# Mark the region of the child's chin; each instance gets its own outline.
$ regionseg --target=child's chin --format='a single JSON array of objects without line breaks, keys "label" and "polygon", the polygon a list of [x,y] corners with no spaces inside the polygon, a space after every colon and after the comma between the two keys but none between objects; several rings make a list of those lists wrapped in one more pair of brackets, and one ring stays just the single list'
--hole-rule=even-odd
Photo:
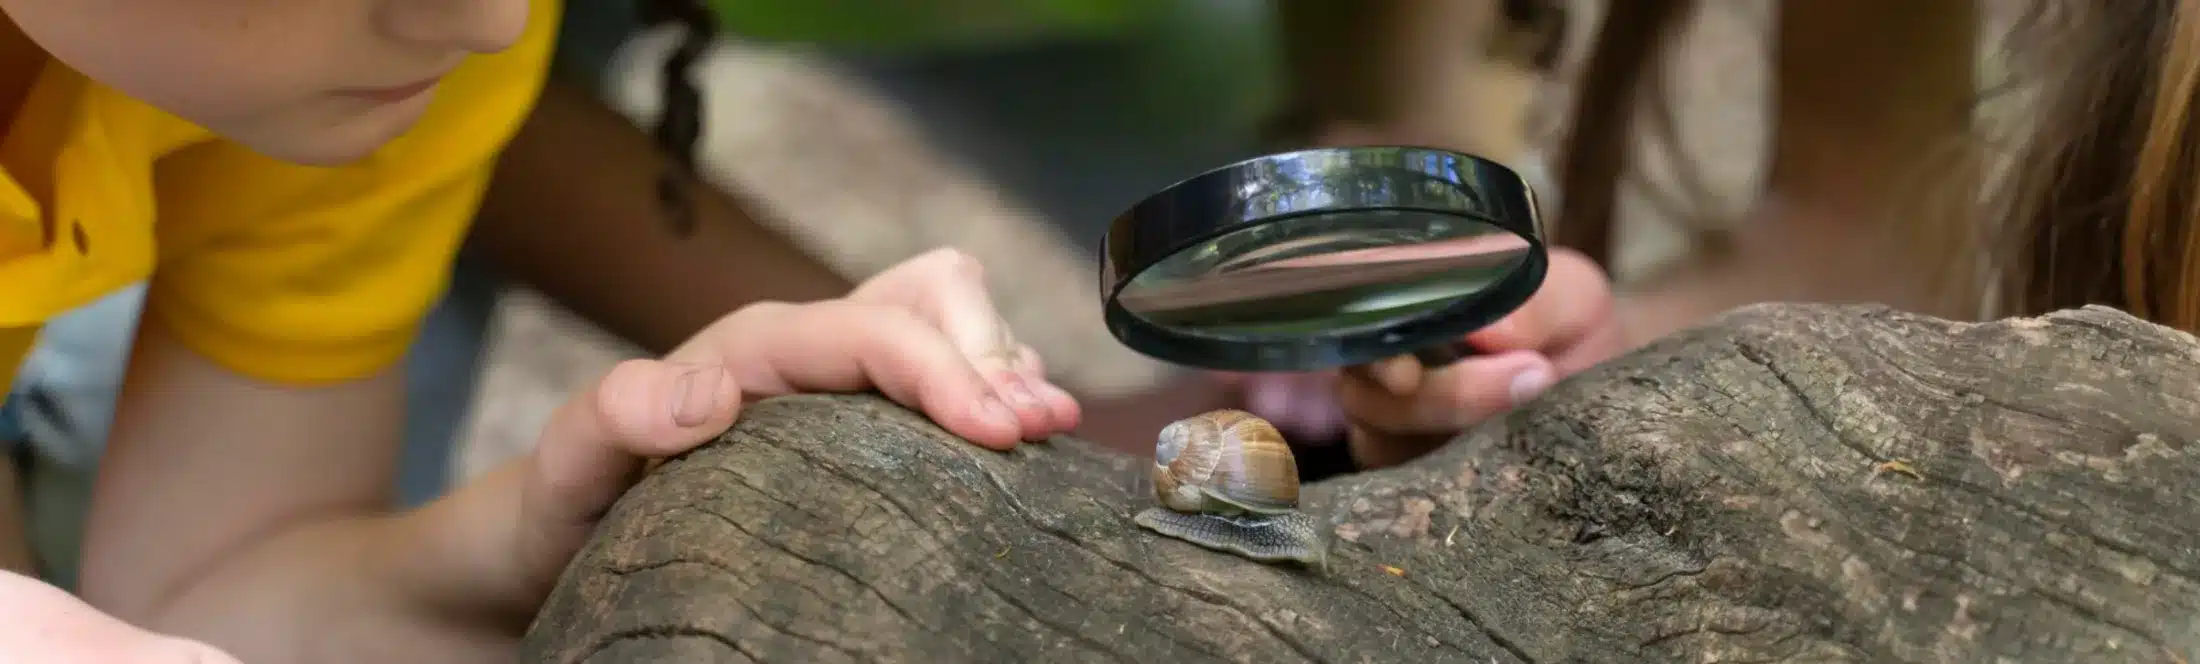
[{"label": "child's chin", "polygon": [[378,112],[318,126],[306,125],[280,132],[269,131],[253,136],[235,136],[231,139],[266,156],[288,162],[311,166],[333,167],[347,165],[367,158],[386,145],[402,136],[416,124],[422,114],[419,109],[391,107]]}]

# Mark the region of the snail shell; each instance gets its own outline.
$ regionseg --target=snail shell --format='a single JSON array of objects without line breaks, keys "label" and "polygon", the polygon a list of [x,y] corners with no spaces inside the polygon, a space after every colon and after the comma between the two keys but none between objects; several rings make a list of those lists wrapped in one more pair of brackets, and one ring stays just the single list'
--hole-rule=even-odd
[{"label": "snail shell", "polygon": [[1146,509],[1133,518],[1136,523],[1155,532],[1211,549],[1228,552],[1263,562],[1294,561],[1311,564],[1325,562],[1325,549],[1316,520],[1298,511],[1299,480],[1295,459],[1279,431],[1268,422],[1242,410],[1216,410],[1169,424],[1158,436],[1153,477],[1160,507]]},{"label": "snail shell", "polygon": [[1159,433],[1153,477],[1157,496],[1163,505],[1179,512],[1280,514],[1296,509],[1300,485],[1295,459],[1280,432],[1266,420],[1242,410],[1216,410],[1169,424]]}]

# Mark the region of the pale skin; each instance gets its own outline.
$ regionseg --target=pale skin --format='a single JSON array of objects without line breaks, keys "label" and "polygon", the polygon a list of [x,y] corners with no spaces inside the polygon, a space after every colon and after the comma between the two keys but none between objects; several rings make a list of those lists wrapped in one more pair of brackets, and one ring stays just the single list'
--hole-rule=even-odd
[{"label": "pale skin", "polygon": [[[1043,380],[1038,358],[1007,335],[986,298],[976,263],[957,251],[939,251],[915,258],[866,282],[845,298],[803,305],[759,304],[728,315],[661,360],[627,361],[554,414],[536,451],[418,511],[399,515],[379,513],[395,443],[399,382],[393,374],[339,386],[309,389],[269,386],[229,372],[173,342],[155,325],[143,331],[98,485],[84,569],[86,599],[120,617],[165,632],[196,636],[251,661],[481,661],[508,656],[514,639],[600,515],[651,460],[685,451],[730,425],[744,401],[800,391],[879,390],[982,446],[1001,450],[1076,426],[1076,402]],[[248,426],[216,413],[257,412]]]},{"label": "pale skin", "polygon": [[[863,283],[846,297],[803,305],[760,303],[726,315],[661,360],[629,361],[558,411],[537,451],[418,511],[394,515],[383,510],[396,448],[400,381],[394,371],[330,386],[270,385],[230,371],[177,342],[156,322],[142,328],[94,498],[82,568],[83,602],[15,575],[5,579],[29,590],[0,598],[27,615],[0,632],[0,650],[104,661],[230,661],[198,647],[159,656],[157,646],[176,642],[120,623],[200,639],[248,661],[497,661],[509,658],[515,637],[593,522],[651,459],[687,449],[731,424],[743,402],[789,392],[878,389],[982,446],[1001,449],[1075,427],[1078,404],[1044,380],[1038,358],[1008,334],[991,308],[974,262],[956,251],[939,251],[910,260]],[[340,91],[440,73],[464,54],[502,49],[524,22],[524,1],[326,0],[289,4],[263,0],[117,0],[84,4],[7,0],[0,6],[22,29],[0,38],[7,53],[37,53],[30,40],[87,73],[264,152],[307,163],[344,163],[398,134],[419,115],[411,103],[358,104]],[[159,32],[162,39],[116,47],[115,30]],[[392,56],[385,68],[360,53]]]},{"label": "pale skin", "polygon": [[[508,275],[555,298],[558,303],[652,352],[667,352],[727,311],[762,300],[807,301],[827,299],[848,291],[854,285],[751,218],[734,199],[711,187],[696,187],[701,222],[692,236],[674,237],[663,225],[640,221],[659,213],[653,180],[669,166],[644,132],[588,94],[553,79],[533,113],[498,162],[496,177],[468,241]],[[35,569],[31,548],[22,536],[21,478],[13,464],[0,462],[0,569],[31,574]],[[628,293],[681,290],[681,298],[633,298]],[[25,42],[21,58],[43,57]]]},{"label": "pale skin", "polygon": [[[304,163],[335,164],[358,158],[410,127],[425,107],[426,95],[393,104],[371,101],[372,90],[424,81],[447,72],[468,54],[500,50],[516,39],[526,21],[524,2],[481,3],[230,0],[171,2],[158,0],[0,1],[7,20],[1,33],[0,108],[11,115],[27,93],[38,63],[48,54],[93,77],[267,154]],[[252,492],[280,489],[280,480],[263,475],[235,487],[177,466],[154,482],[128,485],[104,478],[92,519],[95,524],[164,521],[151,548],[116,549],[113,525],[93,525],[86,563],[85,602],[9,575],[5,605],[24,614],[8,621],[0,649],[39,661],[230,661],[201,647],[183,649],[115,618],[175,634],[195,631],[170,625],[162,612],[218,595],[232,559],[271,559],[314,533],[345,530],[302,517],[372,504],[381,489],[356,493],[363,476],[387,475],[387,454],[364,473],[312,473],[298,479],[332,478],[329,484],[289,496],[260,496],[249,511],[217,519],[194,503],[198,497],[220,506]],[[243,380],[165,342],[163,331],[148,329],[128,411],[118,417],[132,432],[117,436],[122,468],[168,458],[220,464],[219,457],[183,452],[208,439],[247,450],[276,436],[296,436],[317,415],[333,414],[342,434],[301,439],[340,440],[390,432],[396,382],[383,378],[318,390],[275,390]],[[168,415],[176,405],[262,406],[303,408],[252,420],[265,428]],[[226,611],[230,620],[280,619],[240,600]],[[259,661],[269,652],[289,653],[262,643],[220,643]],[[162,506],[144,499],[174,493],[193,495],[194,500]],[[179,402],[142,396],[179,393],[205,391]],[[153,436],[143,432],[171,424],[185,429]],[[277,661],[314,661],[277,655]]]},{"label": "pale skin", "polygon": [[125,623],[101,612],[68,593],[27,576],[0,573],[0,646],[15,660],[51,664],[238,664],[236,659],[201,642],[160,635]]}]

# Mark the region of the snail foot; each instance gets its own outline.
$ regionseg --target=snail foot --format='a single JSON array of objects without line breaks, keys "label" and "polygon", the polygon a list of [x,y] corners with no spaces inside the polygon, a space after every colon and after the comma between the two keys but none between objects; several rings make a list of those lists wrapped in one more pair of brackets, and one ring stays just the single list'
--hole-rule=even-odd
[{"label": "snail foot", "polygon": [[1312,565],[1326,562],[1318,525],[1312,517],[1296,511],[1267,515],[1226,515],[1179,512],[1154,506],[1136,514],[1134,520],[1138,525],[1163,535],[1214,550],[1231,553],[1261,562],[1296,562]]}]

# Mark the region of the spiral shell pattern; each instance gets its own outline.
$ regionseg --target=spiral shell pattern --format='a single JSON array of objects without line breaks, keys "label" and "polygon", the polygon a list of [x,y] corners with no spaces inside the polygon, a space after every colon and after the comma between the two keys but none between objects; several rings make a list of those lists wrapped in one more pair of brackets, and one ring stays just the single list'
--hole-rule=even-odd
[{"label": "spiral shell pattern", "polygon": [[1295,459],[1280,432],[1264,419],[1242,410],[1224,409],[1173,422],[1160,432],[1157,442],[1154,476],[1156,495],[1165,507],[1182,512],[1277,514],[1297,508],[1300,484]]}]

